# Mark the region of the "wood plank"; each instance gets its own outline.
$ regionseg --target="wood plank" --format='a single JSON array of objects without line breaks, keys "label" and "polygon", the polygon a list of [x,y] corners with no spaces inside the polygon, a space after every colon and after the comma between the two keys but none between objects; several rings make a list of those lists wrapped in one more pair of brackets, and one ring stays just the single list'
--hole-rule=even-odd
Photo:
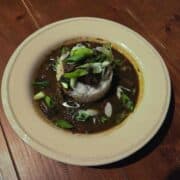
[{"label": "wood plank", "polygon": [[[41,26],[60,19],[77,16],[96,16],[111,19],[126,25],[140,33],[142,35],[154,45],[163,57],[169,69],[173,85],[173,89],[175,92],[175,102],[172,102],[172,107],[169,115],[166,121],[165,127],[158,135],[149,146],[156,146],[157,141],[161,141],[158,139],[163,139],[162,143],[151,153],[138,161],[127,166],[129,160],[125,163],[124,163],[126,175],[129,179],[133,179],[140,177],[143,179],[165,179],[176,169],[180,166],[180,142],[179,140],[180,134],[178,130],[180,125],[178,120],[180,117],[180,113],[176,107],[175,111],[173,106],[179,107],[180,103],[180,88],[177,82],[180,80],[180,76],[177,76],[179,71],[178,63],[180,55],[180,15],[178,14],[180,11],[180,3],[175,0],[162,1],[162,2],[156,0],[148,1],[141,1],[134,0],[125,2],[120,0],[104,1],[99,0],[94,3],[89,0],[84,1],[68,0],[66,2],[54,0],[44,4],[42,0],[24,0],[34,14],[34,16]],[[168,132],[168,125],[169,127],[172,120],[171,127]],[[72,174],[75,172],[72,169]],[[165,139],[162,138],[166,135]]]},{"label": "wood plank", "polygon": [[1,124],[0,127],[0,179],[10,180],[14,179],[12,180],[16,180],[18,179],[13,165],[13,162],[9,153],[9,152],[6,142],[4,135],[1,128]]},{"label": "wood plank", "polygon": [[21,41],[28,35],[35,30],[34,24],[31,21],[26,11],[23,7],[20,2],[16,2],[15,0],[12,1],[8,0],[0,0],[0,5],[1,3],[0,10],[0,47],[1,51],[0,58],[0,79],[1,79],[3,71],[8,60],[8,59],[14,50]]},{"label": "wood plank", "polygon": [[[12,157],[17,167],[18,174],[21,179],[25,180],[44,179],[42,180],[50,179],[57,180],[61,179],[65,180],[68,179],[68,171],[65,165],[51,160],[41,155],[33,150],[28,146],[23,143],[16,135],[12,130],[2,110],[2,105],[0,105],[0,115],[2,127],[6,135],[7,139],[8,145],[12,153]],[[16,0],[0,0],[0,47],[1,51],[0,58],[0,79],[2,78],[2,74],[9,57],[20,42],[26,37],[37,29],[37,27],[33,21],[31,16],[29,16],[26,10],[21,2]],[[8,150],[3,145],[0,149],[1,156],[0,157],[0,162],[5,163],[0,165],[0,166],[3,171],[3,175],[9,177],[10,180],[16,180],[15,175],[13,179],[14,170],[11,165],[8,161]],[[3,144],[3,139],[0,139],[0,145]],[[0,138],[2,138],[1,133]],[[6,174],[9,173],[9,176]]]},{"label": "wood plank", "polygon": [[[65,0],[67,1],[60,0],[56,0],[46,1],[46,3],[45,4],[43,0],[22,0],[22,2],[26,4],[29,8],[34,17],[40,26],[44,26],[45,25],[53,22],[59,20],[67,18],[83,16],[88,16],[105,18],[114,20],[119,21],[123,20],[121,21],[125,24],[126,24],[125,17],[126,17],[126,13],[124,13],[124,9],[127,5],[127,3],[122,0],[113,0],[112,2],[108,1],[98,0],[94,2],[90,0]],[[119,14],[115,13],[119,10],[123,10],[118,12]]]},{"label": "wood plank", "polygon": [[[172,80],[176,82],[178,82],[180,77],[175,75],[180,71],[180,67],[176,65],[179,59],[180,53],[179,49],[180,49],[180,14],[180,3],[175,0],[170,1],[170,0],[159,3],[159,1],[154,0],[150,1],[143,1],[140,8],[138,5],[135,0],[128,12],[134,19],[151,38],[154,41],[153,44],[161,53],[164,57],[165,61],[168,65],[168,67],[172,76]],[[178,83],[174,83],[174,87],[179,93],[180,87],[176,84]],[[179,95],[178,92],[175,96]],[[151,15],[155,13],[155,16]],[[158,10],[161,9],[161,11]]]}]

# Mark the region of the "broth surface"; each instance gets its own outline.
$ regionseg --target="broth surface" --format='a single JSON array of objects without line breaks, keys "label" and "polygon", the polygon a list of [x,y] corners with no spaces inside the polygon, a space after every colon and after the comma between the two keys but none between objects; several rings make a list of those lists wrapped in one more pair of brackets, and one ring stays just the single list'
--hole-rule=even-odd
[{"label": "broth surface", "polygon": [[[48,121],[60,127],[71,131],[77,133],[94,133],[106,130],[122,122],[129,114],[133,112],[137,102],[139,91],[139,86],[138,75],[134,67],[128,59],[122,54],[112,47],[111,51],[112,51],[114,61],[117,61],[115,65],[111,65],[113,69],[113,75],[111,85],[108,91],[104,96],[97,100],[92,102],[83,103],[76,100],[69,96],[67,92],[71,90],[63,89],[59,81],[57,81],[55,67],[57,59],[61,56],[63,47],[67,47],[68,49],[72,49],[78,42],[65,45],[63,45],[53,51],[47,56],[43,59],[42,63],[38,69],[37,67],[33,81],[35,82],[33,85],[33,94],[35,95],[42,92],[51,99],[45,98],[44,97],[36,100],[35,105],[42,113],[46,117]],[[84,83],[91,84],[95,87],[100,81],[100,74],[93,75],[89,74],[87,76],[83,76],[77,79]],[[77,120],[76,116],[79,111],[83,110],[85,111],[90,109],[98,112],[95,116],[90,116],[85,120]],[[94,42],[86,41],[79,42],[92,49],[103,46],[101,45],[103,44]],[[104,110],[109,108],[110,112],[112,108],[112,112],[109,118],[106,114]],[[67,103],[68,101],[68,105],[79,106],[74,108],[70,107],[65,107],[62,103]],[[76,69],[74,67],[70,67],[71,63],[70,66],[65,68],[69,72]],[[38,84],[37,82],[49,82],[44,87]],[[119,87],[120,98],[118,98],[117,92]],[[61,120],[61,125],[58,124],[58,120]],[[48,108],[48,101],[50,103]],[[94,75],[95,77],[89,78]],[[53,107],[50,107],[51,103]]]}]

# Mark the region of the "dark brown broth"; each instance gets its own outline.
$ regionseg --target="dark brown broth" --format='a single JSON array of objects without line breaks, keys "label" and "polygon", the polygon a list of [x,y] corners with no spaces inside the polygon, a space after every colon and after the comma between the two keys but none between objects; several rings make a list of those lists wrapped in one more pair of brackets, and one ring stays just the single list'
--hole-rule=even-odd
[{"label": "dark brown broth", "polygon": [[[113,49],[113,53],[114,57],[123,61],[122,65],[115,68],[111,87],[107,94],[101,99],[95,102],[84,104],[80,103],[81,106],[80,109],[97,109],[100,113],[100,115],[104,114],[104,108],[106,103],[108,102],[112,103],[113,111],[111,118],[104,123],[99,120],[97,120],[95,124],[91,118],[87,122],[82,122],[76,121],[73,117],[74,110],[63,107],[61,103],[65,100],[71,100],[73,99],[65,95],[60,91],[60,87],[56,79],[56,73],[53,69],[52,65],[57,57],[60,56],[60,48],[58,48],[51,52],[48,56],[44,58],[43,62],[40,66],[35,73],[35,81],[43,80],[47,80],[51,83],[47,88],[43,89],[46,94],[54,98],[57,104],[57,108],[48,114],[44,114],[50,122],[54,122],[59,119],[65,119],[73,124],[74,128],[72,128],[72,132],[83,133],[93,133],[103,131],[112,127],[118,124],[124,120],[131,112],[127,111],[121,104],[118,99],[116,95],[116,91],[117,85],[120,85],[127,88],[131,90],[135,89],[135,93],[130,92],[126,92],[135,105],[136,105],[138,97],[139,91],[139,85],[138,76],[136,71],[134,67],[126,57],[122,54],[117,51],[118,50]],[[39,108],[40,106],[41,111],[43,110],[42,105],[44,102],[41,100],[36,102]],[[39,92],[39,88],[33,87],[33,93],[35,94]],[[93,48],[94,47],[102,44],[89,42]],[[75,44],[72,44],[68,47],[71,47]]]}]

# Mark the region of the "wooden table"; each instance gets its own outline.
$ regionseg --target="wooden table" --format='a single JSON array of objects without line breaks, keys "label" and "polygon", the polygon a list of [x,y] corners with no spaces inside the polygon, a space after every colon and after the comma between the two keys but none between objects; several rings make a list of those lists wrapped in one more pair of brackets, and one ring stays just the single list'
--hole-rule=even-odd
[{"label": "wooden table", "polygon": [[0,0],[0,80],[6,64],[10,56],[17,46],[29,35],[38,29],[49,23],[66,18],[81,16],[92,16],[105,18],[113,20],[123,24],[131,28],[139,33],[155,46],[162,56],[169,70],[172,82],[172,98],[170,108],[167,117],[163,126],[153,140],[142,149],[130,157],[122,161],[103,167],[81,167],[69,165],[54,161],[43,156],[33,150],[27,145],[22,142],[12,130],[4,114],[1,105],[0,112],[0,179],[2,175],[5,180],[14,180],[18,179],[27,180],[120,180],[160,180],[162,179],[175,180],[180,180],[180,84],[180,0],[98,0],[94,1],[90,0]]}]

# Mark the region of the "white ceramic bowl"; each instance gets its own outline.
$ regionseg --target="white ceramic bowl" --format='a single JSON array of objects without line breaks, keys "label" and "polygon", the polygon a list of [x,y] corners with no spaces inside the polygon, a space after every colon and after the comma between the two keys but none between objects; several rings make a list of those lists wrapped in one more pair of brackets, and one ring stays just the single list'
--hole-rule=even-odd
[{"label": "white ceramic bowl", "polygon": [[[163,60],[156,50],[141,36],[135,32],[124,26],[108,20],[96,18],[83,17],[81,18],[74,18],[61,21],[48,25],[29,36],[16,50],[11,57],[4,72],[2,83],[1,92],[3,107],[8,120],[15,132],[28,144],[37,151],[53,159],[63,162],[78,165],[100,165],[110,163],[124,158],[132,154],[146,144],[155,134],[159,129],[165,119],[170,99],[170,82],[168,72]],[[123,51],[132,56],[142,73],[141,80],[143,79],[143,88],[141,82],[141,97],[135,110],[123,123],[111,129],[104,132],[90,135],[74,134],[54,127],[43,121],[39,115],[35,110],[32,103],[31,82],[31,78],[35,67],[40,63],[39,59],[47,54],[60,43],[68,39],[85,36],[88,37],[97,37],[105,39],[118,45]]]}]

